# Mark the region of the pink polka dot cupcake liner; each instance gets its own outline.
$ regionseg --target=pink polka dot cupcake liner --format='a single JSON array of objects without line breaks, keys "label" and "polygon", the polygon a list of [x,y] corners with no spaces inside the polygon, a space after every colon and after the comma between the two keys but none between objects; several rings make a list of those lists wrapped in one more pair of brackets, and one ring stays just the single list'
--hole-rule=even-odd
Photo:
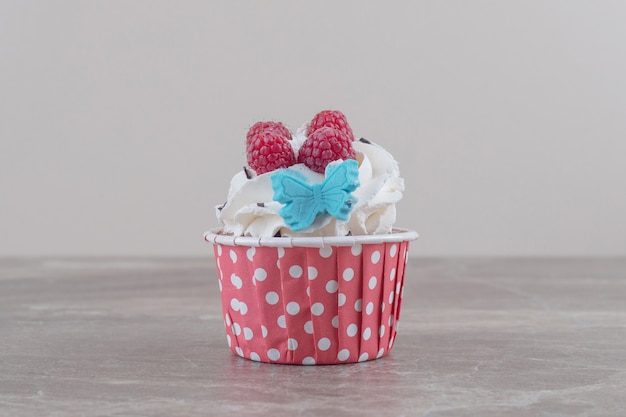
[{"label": "pink polka dot cupcake liner", "polygon": [[396,228],[392,234],[360,236],[303,238],[256,238],[222,235],[217,231],[206,232],[205,237],[214,247],[227,343],[233,354],[255,361],[285,364],[314,365],[362,362],[385,356],[393,347],[396,337],[401,308],[409,242],[418,238],[416,232]]}]

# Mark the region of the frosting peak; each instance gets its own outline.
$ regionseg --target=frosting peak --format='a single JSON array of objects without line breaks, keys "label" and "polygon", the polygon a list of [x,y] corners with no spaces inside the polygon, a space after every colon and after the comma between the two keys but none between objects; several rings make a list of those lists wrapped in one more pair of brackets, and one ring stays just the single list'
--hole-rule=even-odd
[{"label": "frosting peak", "polygon": [[[300,162],[286,169],[255,175],[241,171],[232,178],[226,203],[216,208],[216,214],[224,233],[240,236],[265,237],[279,236],[343,236],[349,233],[360,235],[389,233],[396,219],[395,205],[401,198],[404,191],[404,182],[400,175],[398,164],[389,152],[373,142],[363,139],[352,142],[358,160],[336,161],[327,166],[326,175],[315,172]],[[314,194],[316,188],[322,187],[330,182],[341,191],[328,200],[329,207],[314,207],[312,201],[322,201],[322,196],[307,203],[287,195],[301,192]],[[289,142],[296,153],[306,139],[306,123]],[[292,189],[288,193],[279,184],[286,181]],[[310,214],[306,219],[298,212],[310,205],[305,212]],[[297,178],[296,182],[285,178]],[[315,213],[311,218],[310,213]]]}]

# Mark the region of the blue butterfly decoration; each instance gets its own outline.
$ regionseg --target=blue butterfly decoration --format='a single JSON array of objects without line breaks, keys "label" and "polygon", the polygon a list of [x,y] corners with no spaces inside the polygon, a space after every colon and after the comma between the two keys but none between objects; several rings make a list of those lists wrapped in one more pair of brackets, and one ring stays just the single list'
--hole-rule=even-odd
[{"label": "blue butterfly decoration", "polygon": [[358,175],[358,164],[356,160],[350,159],[338,164],[329,165],[326,169],[324,182],[314,184],[307,184],[305,177],[296,171],[288,169],[281,169],[271,176],[275,200],[286,205],[278,212],[292,230],[297,231],[305,229],[311,225],[317,216],[327,213],[343,221],[347,220],[356,200],[351,193],[359,186]]}]

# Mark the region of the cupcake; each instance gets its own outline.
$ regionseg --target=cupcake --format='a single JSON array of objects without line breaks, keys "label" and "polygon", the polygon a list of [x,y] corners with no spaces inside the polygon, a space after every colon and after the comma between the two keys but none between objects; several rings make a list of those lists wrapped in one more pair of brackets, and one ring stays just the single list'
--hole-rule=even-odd
[{"label": "cupcake", "polygon": [[349,363],[375,359],[386,355],[392,348],[397,334],[409,242],[419,237],[416,232],[394,227],[397,201],[403,196],[404,184],[395,159],[379,145],[363,138],[355,140],[352,130],[342,112],[327,110],[319,113],[309,122],[305,123],[294,135],[280,122],[258,122],[251,127],[246,138],[247,165],[232,178],[226,202],[215,209],[220,227],[205,233],[205,240],[213,244],[217,267],[228,346],[234,354],[251,360],[274,363],[307,365]]}]

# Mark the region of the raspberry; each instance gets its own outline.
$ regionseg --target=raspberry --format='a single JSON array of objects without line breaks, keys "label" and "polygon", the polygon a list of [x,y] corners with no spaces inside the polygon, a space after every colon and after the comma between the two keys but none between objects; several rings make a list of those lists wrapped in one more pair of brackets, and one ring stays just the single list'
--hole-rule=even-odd
[{"label": "raspberry", "polygon": [[303,163],[312,170],[319,173],[324,173],[327,165],[331,162],[337,160],[356,159],[356,154],[349,139],[347,134],[331,127],[321,127],[309,135],[299,150],[298,157],[298,162]]},{"label": "raspberry", "polygon": [[277,133],[282,137],[286,139],[291,140],[292,136],[290,132],[287,127],[280,122],[267,121],[263,122],[258,122],[251,126],[247,134],[247,144],[251,141],[253,137],[264,131],[268,130],[273,131]]},{"label": "raspberry", "polygon": [[296,159],[292,148],[287,139],[283,137],[277,132],[273,130],[264,130],[248,138],[247,151],[247,163],[257,174],[261,174],[281,168],[286,168],[296,163]]},{"label": "raspberry", "polygon": [[352,130],[347,121],[346,117],[342,112],[335,110],[324,110],[315,115],[307,129],[307,136],[314,132],[321,127],[332,127],[345,133],[350,141],[354,141],[354,136]]}]

